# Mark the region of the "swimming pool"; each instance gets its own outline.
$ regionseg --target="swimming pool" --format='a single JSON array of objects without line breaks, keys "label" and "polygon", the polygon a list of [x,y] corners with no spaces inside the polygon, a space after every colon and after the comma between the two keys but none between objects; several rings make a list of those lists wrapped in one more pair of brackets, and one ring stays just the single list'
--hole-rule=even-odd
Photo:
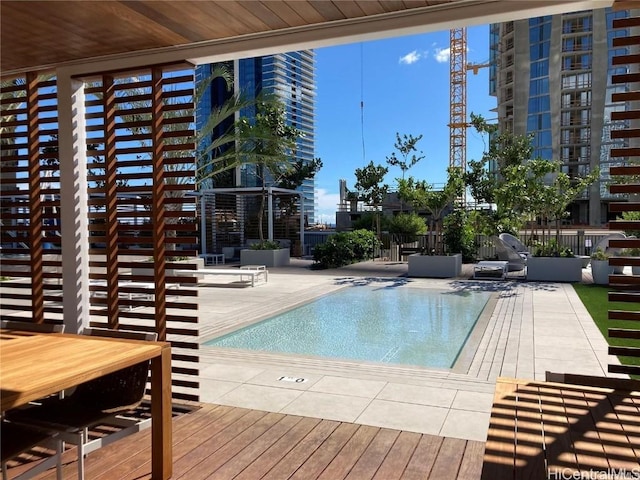
[{"label": "swimming pool", "polygon": [[404,287],[374,288],[363,286],[355,286],[346,288],[284,313],[207,342],[205,345],[272,352],[299,354],[324,357],[443,368],[452,367],[491,295],[487,292],[456,292],[441,290]]}]

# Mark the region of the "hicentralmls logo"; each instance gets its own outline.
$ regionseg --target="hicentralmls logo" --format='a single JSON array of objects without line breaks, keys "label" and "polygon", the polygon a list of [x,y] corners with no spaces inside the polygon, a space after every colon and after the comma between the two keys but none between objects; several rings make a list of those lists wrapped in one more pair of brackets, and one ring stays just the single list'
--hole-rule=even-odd
[{"label": "hicentralmls logo", "polygon": [[559,469],[549,469],[547,477],[548,480],[640,480],[640,467],[636,468],[630,469],[625,468],[615,469],[613,468],[605,470],[579,470],[577,471],[569,468]]}]

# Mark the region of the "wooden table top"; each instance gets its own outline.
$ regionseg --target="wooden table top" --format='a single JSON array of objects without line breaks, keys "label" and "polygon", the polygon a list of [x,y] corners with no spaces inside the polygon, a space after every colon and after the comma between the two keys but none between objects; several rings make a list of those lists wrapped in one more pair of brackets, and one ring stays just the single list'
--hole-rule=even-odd
[{"label": "wooden table top", "polygon": [[21,405],[126,367],[159,356],[165,348],[170,348],[170,343],[96,337],[68,334],[44,334],[20,331],[0,330],[0,390],[2,411]]}]

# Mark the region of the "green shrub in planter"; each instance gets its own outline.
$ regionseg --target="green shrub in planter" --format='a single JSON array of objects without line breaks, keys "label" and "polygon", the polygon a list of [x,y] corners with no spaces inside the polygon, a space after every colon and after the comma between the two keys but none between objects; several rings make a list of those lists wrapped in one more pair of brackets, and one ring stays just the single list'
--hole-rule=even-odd
[{"label": "green shrub in planter", "polygon": [[444,235],[444,241],[448,254],[462,253],[463,262],[474,262],[477,249],[475,242],[475,237],[473,228],[468,220],[468,213],[460,209],[456,209],[446,216],[443,222]]},{"label": "green shrub in planter", "polygon": [[335,268],[347,265],[372,258],[376,247],[381,244],[373,232],[366,230],[356,230],[351,232],[343,232],[333,235],[323,244],[317,245],[314,250],[314,267],[320,269]]},{"label": "green shrub in planter", "polygon": [[574,253],[570,248],[566,247],[560,246],[555,238],[543,244],[539,242],[533,245],[533,257],[556,257],[571,258],[575,257]]},{"label": "green shrub in planter", "polygon": [[609,256],[603,249],[599,248],[596,251],[591,254],[591,259],[594,260],[598,260],[603,261],[608,260]]},{"label": "green shrub in planter", "polygon": [[250,249],[255,250],[276,250],[281,248],[278,242],[277,241],[273,241],[265,240],[266,241],[258,242],[254,243],[250,245]]}]

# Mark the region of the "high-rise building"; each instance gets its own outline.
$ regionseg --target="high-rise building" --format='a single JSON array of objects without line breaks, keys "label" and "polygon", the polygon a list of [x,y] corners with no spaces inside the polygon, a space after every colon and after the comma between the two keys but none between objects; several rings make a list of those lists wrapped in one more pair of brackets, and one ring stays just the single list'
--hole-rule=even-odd
[{"label": "high-rise building", "polygon": [[[260,57],[238,60],[226,63],[234,72],[234,89],[238,89],[245,97],[254,98],[258,94],[263,93],[276,96],[284,105],[286,122],[304,133],[299,139],[292,160],[313,161],[315,152],[315,53],[312,49]],[[198,129],[205,123],[211,109],[223,103],[230,95],[221,80],[213,83],[202,93],[196,112],[196,121]],[[210,184],[206,187],[221,186],[243,186],[248,187],[262,185],[255,165],[243,165],[232,175],[218,179],[216,185]],[[316,206],[315,183],[313,179],[306,179],[299,189],[304,193],[304,210],[309,224],[314,223]],[[203,65],[196,68],[196,81],[199,82],[210,74],[215,65]],[[241,112],[242,116],[250,118],[255,114],[255,109],[249,108]],[[230,119],[228,124],[221,126],[217,134],[229,127],[234,120]]]},{"label": "high-rise building", "polygon": [[626,18],[630,12],[607,9],[596,9],[490,25],[490,93],[497,97],[500,129],[519,134],[533,134],[534,155],[546,159],[560,161],[564,172],[572,176],[583,176],[599,166],[602,180],[570,206],[570,219],[575,224],[601,225],[609,219],[607,203],[615,198],[608,193],[609,168],[621,160],[610,159],[609,152],[613,146],[624,146],[624,141],[611,138],[610,131],[624,127],[624,121],[611,121],[611,111],[625,109],[625,105],[612,103],[612,93],[624,91],[624,85],[612,85],[612,76],[627,72],[627,67],[612,65],[612,56],[626,54],[627,47],[613,47],[613,38],[628,34],[622,30],[612,28],[613,18]]}]

